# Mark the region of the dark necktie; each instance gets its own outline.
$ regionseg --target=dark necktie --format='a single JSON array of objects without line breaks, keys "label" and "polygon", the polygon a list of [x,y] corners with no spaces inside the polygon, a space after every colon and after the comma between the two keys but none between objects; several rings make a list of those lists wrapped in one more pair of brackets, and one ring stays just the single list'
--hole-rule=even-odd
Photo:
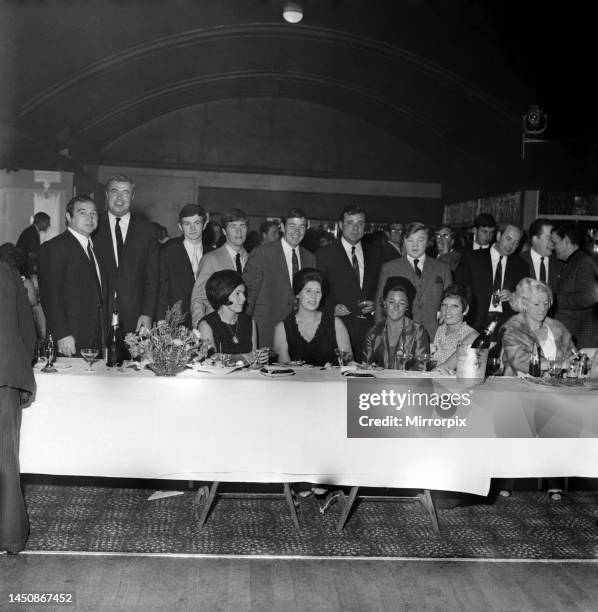
[{"label": "dark necktie", "polygon": [[496,269],[493,282],[493,291],[501,291],[502,287],[502,262],[503,256],[500,256]]},{"label": "dark necktie", "polygon": [[296,249],[292,249],[292,273],[293,277],[299,270],[299,265],[298,258],[296,253]]},{"label": "dark necktie", "polygon": [[100,296],[101,296],[101,282],[98,276],[98,272],[96,266],[96,262],[91,244],[91,241],[88,240],[87,245],[87,253],[91,266],[94,279],[96,283],[96,287]]},{"label": "dark necktie", "polygon": [[117,216],[115,226],[115,238],[117,251],[118,265],[119,266],[121,265],[121,261],[123,248],[123,238],[121,229],[120,224],[121,219]]},{"label": "dark necktie", "polygon": [[540,265],[539,270],[539,276],[540,276],[539,280],[544,283],[546,283],[547,278],[546,269],[544,261],[544,257],[541,257]]},{"label": "dark necktie", "polygon": [[357,278],[358,284],[360,284],[360,274],[358,261],[355,252],[356,247],[352,245],[351,250],[351,258],[352,266]]},{"label": "dark necktie", "polygon": [[420,260],[418,259],[414,259],[414,269],[416,274],[418,278],[421,278],[422,272],[418,265]]},{"label": "dark necktie", "polygon": [[235,258],[236,266],[236,270],[238,274],[242,274],[242,269],[241,258],[240,253],[237,253]]}]

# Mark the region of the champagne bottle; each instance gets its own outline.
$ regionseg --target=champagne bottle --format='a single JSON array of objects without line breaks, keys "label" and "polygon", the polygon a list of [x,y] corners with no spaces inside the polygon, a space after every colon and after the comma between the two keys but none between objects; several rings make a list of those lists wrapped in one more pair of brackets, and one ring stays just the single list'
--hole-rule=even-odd
[{"label": "champagne bottle", "polygon": [[471,345],[471,348],[478,349],[485,349],[489,348],[491,343],[492,337],[498,323],[498,317],[494,317],[490,322],[485,330],[475,339]]},{"label": "champagne bottle", "polygon": [[538,378],[542,377],[541,376],[541,365],[540,348],[538,344],[534,343],[532,347],[532,351],[530,357],[529,368],[529,372],[530,376]]},{"label": "champagne bottle", "polygon": [[121,366],[124,360],[125,351],[124,348],[124,339],[122,330],[120,326],[118,310],[114,309],[113,311],[111,324],[107,341],[107,355],[106,364],[108,367]]}]

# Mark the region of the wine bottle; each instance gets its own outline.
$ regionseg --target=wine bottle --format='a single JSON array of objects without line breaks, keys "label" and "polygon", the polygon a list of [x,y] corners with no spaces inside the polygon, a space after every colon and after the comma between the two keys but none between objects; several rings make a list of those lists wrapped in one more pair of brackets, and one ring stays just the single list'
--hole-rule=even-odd
[{"label": "wine bottle", "polygon": [[490,347],[491,341],[495,330],[498,323],[498,317],[494,317],[490,322],[486,328],[471,344],[471,348],[478,349],[486,349]]},{"label": "wine bottle", "polygon": [[530,357],[529,368],[529,372],[530,376],[537,378],[541,378],[541,365],[540,348],[538,344],[534,342],[532,349]]},{"label": "wine bottle", "polygon": [[124,348],[124,339],[122,330],[120,326],[118,310],[113,310],[112,319],[107,341],[107,354],[106,363],[107,367],[121,366],[124,360],[125,351]]}]

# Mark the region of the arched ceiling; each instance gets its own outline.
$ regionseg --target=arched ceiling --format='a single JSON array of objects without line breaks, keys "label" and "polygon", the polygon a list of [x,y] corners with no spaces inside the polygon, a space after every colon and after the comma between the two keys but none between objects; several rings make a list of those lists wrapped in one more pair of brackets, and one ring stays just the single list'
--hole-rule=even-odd
[{"label": "arched ceiling", "polygon": [[591,141],[595,134],[594,120],[579,117],[569,88],[576,85],[588,62],[582,37],[575,48],[570,47],[572,23],[582,35],[583,14],[566,17],[532,1],[522,9],[504,1],[440,0],[302,0],[305,16],[301,24],[291,26],[282,21],[280,0],[71,1],[6,3],[0,7],[1,73],[5,85],[2,95],[3,159],[24,167],[52,160],[60,166],[60,151],[67,150],[72,163],[111,162],[106,156],[111,144],[136,129],[178,109],[239,98],[289,99],[323,105],[374,125],[429,160],[429,178],[443,183],[494,180],[499,171],[520,178],[526,173],[521,161],[522,114],[533,104],[544,105],[555,137]]}]

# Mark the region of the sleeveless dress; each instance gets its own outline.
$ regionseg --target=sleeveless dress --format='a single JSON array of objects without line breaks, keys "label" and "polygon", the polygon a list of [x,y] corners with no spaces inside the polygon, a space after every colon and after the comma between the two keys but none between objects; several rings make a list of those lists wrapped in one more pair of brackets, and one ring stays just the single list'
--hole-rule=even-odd
[{"label": "sleeveless dress", "polygon": [[436,347],[436,351],[431,357],[439,364],[443,363],[457,350],[457,344],[470,334],[476,331],[463,321],[455,334],[448,334],[448,328],[446,324],[440,325],[436,332],[433,343]]},{"label": "sleeveless dress", "polygon": [[328,362],[335,364],[337,360],[334,350],[337,346],[334,317],[333,313],[323,313],[318,327],[314,336],[310,342],[307,342],[298,329],[295,313],[293,311],[283,322],[287,340],[289,356],[292,361],[302,360],[311,365],[321,366]]},{"label": "sleeveless dress", "polygon": [[[252,318],[248,315],[244,313],[239,313],[237,322],[233,325],[229,325],[221,320],[218,312],[214,311],[202,319],[211,327],[214,340],[214,346],[217,352],[232,354],[251,353],[253,349],[252,342]],[[233,343],[233,336],[237,336],[239,343]]]}]

